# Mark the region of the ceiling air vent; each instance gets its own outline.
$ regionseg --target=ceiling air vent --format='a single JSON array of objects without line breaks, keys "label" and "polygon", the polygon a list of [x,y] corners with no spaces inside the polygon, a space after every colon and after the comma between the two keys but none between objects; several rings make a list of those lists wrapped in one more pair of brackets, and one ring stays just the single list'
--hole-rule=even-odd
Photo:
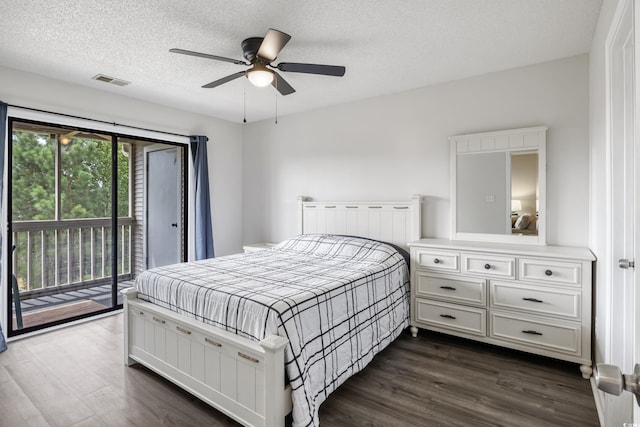
[{"label": "ceiling air vent", "polygon": [[111,77],[102,74],[98,74],[91,78],[92,79],[103,82],[108,83],[122,87],[130,84],[130,82],[124,80]]}]

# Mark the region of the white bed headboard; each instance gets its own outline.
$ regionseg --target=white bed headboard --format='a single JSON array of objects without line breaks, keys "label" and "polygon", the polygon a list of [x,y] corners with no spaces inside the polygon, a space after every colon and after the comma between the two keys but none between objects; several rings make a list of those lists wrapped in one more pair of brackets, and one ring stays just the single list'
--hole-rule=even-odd
[{"label": "white bed headboard", "polygon": [[303,196],[298,197],[299,216],[298,221],[298,228],[299,234],[336,234],[357,236],[370,238],[395,244],[404,248],[408,248],[408,243],[422,238],[421,223],[421,195],[413,195],[410,201],[404,202],[317,202]]}]

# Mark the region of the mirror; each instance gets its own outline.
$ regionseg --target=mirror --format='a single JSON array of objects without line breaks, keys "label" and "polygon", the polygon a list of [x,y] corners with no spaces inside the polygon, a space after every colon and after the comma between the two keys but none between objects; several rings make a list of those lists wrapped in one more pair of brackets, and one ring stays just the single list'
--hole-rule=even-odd
[{"label": "mirror", "polygon": [[545,221],[545,170],[546,126],[493,132],[461,135],[451,137],[452,174],[451,178],[452,232],[452,239],[530,244],[546,244]]}]

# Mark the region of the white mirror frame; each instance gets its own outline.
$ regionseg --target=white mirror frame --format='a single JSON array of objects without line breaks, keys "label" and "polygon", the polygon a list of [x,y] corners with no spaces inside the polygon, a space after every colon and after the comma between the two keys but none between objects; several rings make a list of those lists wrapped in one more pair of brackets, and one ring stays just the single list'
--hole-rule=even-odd
[{"label": "white mirror frame", "polygon": [[[449,138],[451,146],[451,239],[458,240],[497,242],[504,243],[546,245],[546,136],[547,126],[533,127],[453,136]],[[458,232],[457,227],[457,209],[456,205],[457,183],[457,156],[462,155],[476,153],[505,152],[525,152],[528,151],[538,151],[538,235],[497,234]]]}]

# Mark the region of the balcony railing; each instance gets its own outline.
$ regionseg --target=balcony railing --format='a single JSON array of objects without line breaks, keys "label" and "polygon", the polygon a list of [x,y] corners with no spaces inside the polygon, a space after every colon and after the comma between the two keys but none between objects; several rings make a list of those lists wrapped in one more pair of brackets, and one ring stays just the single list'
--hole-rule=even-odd
[{"label": "balcony railing", "polygon": [[[110,218],[53,221],[13,221],[12,226],[12,237],[15,248],[12,259],[13,272],[17,279],[21,297],[79,284],[105,281],[111,277],[113,250]],[[118,238],[116,243],[117,269],[118,276],[131,274],[132,258],[132,233],[135,221],[133,218],[118,218]]]}]

